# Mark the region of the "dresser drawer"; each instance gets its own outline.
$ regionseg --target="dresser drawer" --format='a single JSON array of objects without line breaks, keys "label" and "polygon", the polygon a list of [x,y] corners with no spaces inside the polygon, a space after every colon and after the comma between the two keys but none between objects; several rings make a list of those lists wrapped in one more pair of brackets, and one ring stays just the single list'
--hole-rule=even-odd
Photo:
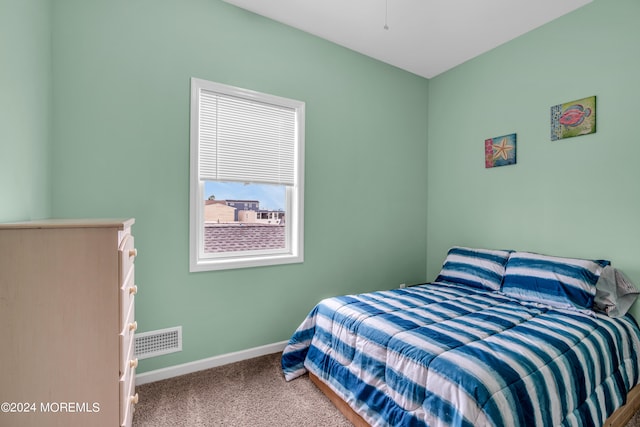
[{"label": "dresser drawer", "polygon": [[135,368],[127,366],[125,372],[120,379],[119,383],[120,389],[120,426],[127,427],[131,426],[134,409],[134,405],[138,402],[138,395],[135,391]]},{"label": "dresser drawer", "polygon": [[125,350],[120,352],[120,375],[122,375],[126,372],[128,368],[137,368],[138,363],[138,359],[134,357],[135,349],[135,343],[134,334],[131,334],[129,342],[123,342],[121,350]]},{"label": "dresser drawer", "polygon": [[119,259],[120,281],[121,284],[125,283],[126,279],[130,272],[132,268],[137,252],[134,245],[134,236],[128,234],[123,237],[119,247]]},{"label": "dresser drawer", "polygon": [[119,335],[120,349],[120,366],[121,368],[128,363],[130,351],[134,345],[134,333],[137,328],[137,323],[134,319],[135,313],[135,306],[134,301],[135,297],[133,297],[126,316],[123,320],[121,326],[122,328]]},{"label": "dresser drawer", "polygon": [[122,284],[120,288],[120,293],[119,310],[121,322],[121,327],[126,320],[126,315],[128,314],[129,308],[133,305],[134,297],[137,293],[137,287],[135,284],[135,265],[131,265],[129,273]]}]

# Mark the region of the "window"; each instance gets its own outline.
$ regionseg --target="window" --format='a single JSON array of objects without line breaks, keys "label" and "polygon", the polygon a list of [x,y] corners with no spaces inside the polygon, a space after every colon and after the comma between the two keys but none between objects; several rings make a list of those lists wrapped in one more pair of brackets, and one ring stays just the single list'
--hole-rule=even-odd
[{"label": "window", "polygon": [[305,106],[302,102],[203,80],[191,78],[191,118],[190,213],[190,272],[303,262],[303,233],[304,122]]}]

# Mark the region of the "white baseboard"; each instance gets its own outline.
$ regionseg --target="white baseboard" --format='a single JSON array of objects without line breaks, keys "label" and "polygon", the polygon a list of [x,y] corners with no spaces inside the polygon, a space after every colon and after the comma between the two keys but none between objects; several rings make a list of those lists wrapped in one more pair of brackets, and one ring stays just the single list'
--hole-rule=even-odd
[{"label": "white baseboard", "polygon": [[273,343],[236,352],[221,355],[182,364],[159,369],[138,374],[136,374],[136,385],[140,385],[170,378],[220,366],[265,355],[283,351],[288,341]]}]

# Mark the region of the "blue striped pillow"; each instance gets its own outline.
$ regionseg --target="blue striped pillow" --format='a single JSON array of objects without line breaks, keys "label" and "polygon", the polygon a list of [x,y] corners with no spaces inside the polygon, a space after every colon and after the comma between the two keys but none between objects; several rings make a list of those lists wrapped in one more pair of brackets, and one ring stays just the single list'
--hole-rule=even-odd
[{"label": "blue striped pillow", "polygon": [[589,260],[557,257],[525,252],[513,252],[510,257],[506,269],[502,292],[508,295],[518,299],[540,303],[559,308],[585,310],[591,310],[596,292],[596,284],[605,266],[611,263],[606,260]]},{"label": "blue striped pillow", "polygon": [[499,290],[502,282],[505,270],[505,265],[509,257],[510,251],[481,249],[454,246],[449,251],[442,268],[436,280],[456,283],[478,288],[482,288],[492,290]]}]

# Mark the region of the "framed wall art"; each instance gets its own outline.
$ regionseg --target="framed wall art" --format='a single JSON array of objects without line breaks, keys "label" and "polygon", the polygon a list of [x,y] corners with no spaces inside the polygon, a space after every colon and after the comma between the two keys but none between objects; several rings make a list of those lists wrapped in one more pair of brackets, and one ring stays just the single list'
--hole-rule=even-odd
[{"label": "framed wall art", "polygon": [[513,134],[505,135],[488,139],[485,140],[485,168],[490,168],[515,164],[516,162],[516,135],[514,132]]},{"label": "framed wall art", "polygon": [[551,107],[551,141],[594,133],[596,132],[596,95],[589,97],[557,105]]}]

